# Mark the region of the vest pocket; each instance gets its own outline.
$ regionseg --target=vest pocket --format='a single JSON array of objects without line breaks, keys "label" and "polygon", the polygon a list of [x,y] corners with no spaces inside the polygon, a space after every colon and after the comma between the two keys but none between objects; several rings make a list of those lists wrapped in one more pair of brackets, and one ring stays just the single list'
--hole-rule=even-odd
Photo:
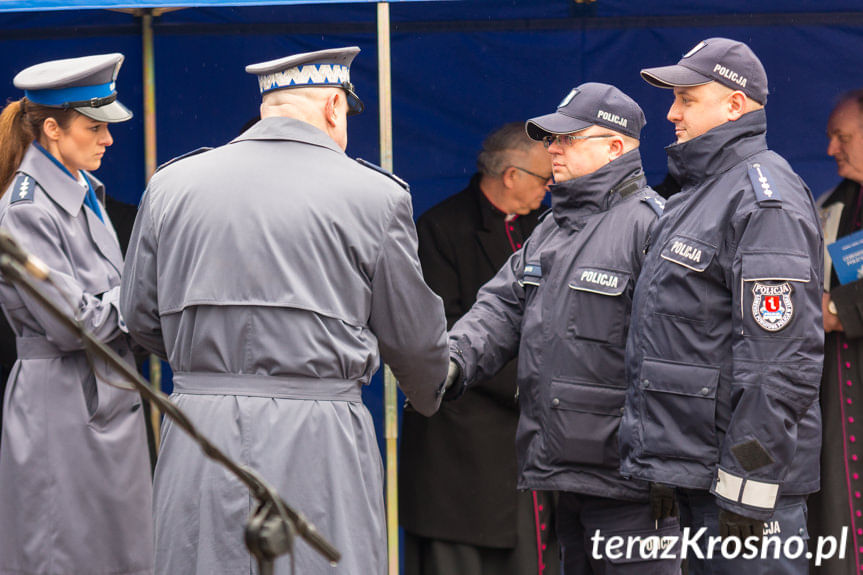
[{"label": "vest pocket", "polygon": [[720,373],[718,368],[645,359],[641,371],[641,376],[637,383],[643,399],[643,413],[640,419],[642,426],[642,446],[645,454],[700,461],[706,465],[718,459],[718,449],[715,424],[716,414],[716,396]]},{"label": "vest pocket", "polygon": [[692,322],[706,322],[717,303],[716,299],[714,281],[708,269],[718,250],[709,243],[682,235],[676,235],[666,242],[660,254],[662,260],[652,281],[657,290],[656,309],[659,313]]},{"label": "vest pocket", "polygon": [[630,273],[601,268],[578,268],[569,284],[571,299],[569,317],[569,328],[575,337],[609,343],[615,345],[623,345],[625,341],[626,328],[630,299],[627,290],[630,278]]},{"label": "vest pocket", "polygon": [[585,464],[616,468],[619,460],[617,433],[622,414],[625,395],[624,389],[567,381],[553,380],[550,389],[548,426],[546,432],[546,446],[550,461],[559,464]]}]

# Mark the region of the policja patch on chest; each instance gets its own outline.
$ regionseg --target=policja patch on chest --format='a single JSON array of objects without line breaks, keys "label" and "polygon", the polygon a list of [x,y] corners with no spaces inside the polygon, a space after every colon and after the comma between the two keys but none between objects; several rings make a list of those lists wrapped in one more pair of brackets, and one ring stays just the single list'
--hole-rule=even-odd
[{"label": "policja patch on chest", "polygon": [[628,282],[629,275],[615,270],[599,268],[589,268],[584,267],[575,269],[575,275],[569,283],[571,289],[601,294],[611,296],[620,296],[624,291]]},{"label": "policja patch on chest", "polygon": [[751,309],[753,318],[760,327],[768,331],[775,332],[780,330],[787,326],[793,317],[794,308],[791,296],[793,289],[789,282],[785,282],[777,284],[767,284],[755,281],[752,290],[754,297]]}]

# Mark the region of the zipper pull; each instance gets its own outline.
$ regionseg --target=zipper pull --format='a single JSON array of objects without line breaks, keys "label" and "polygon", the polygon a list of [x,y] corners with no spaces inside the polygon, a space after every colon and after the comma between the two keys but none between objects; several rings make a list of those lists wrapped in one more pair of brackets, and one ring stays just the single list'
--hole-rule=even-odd
[{"label": "zipper pull", "polygon": [[643,246],[643,254],[647,254],[651,245],[652,241],[652,237],[649,233],[648,235]]}]

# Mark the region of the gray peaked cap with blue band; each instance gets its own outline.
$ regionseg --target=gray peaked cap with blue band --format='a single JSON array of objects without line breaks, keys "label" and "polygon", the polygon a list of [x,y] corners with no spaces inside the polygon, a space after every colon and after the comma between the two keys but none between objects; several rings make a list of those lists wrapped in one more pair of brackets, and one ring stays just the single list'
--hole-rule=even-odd
[{"label": "gray peaked cap with blue band", "polygon": [[314,87],[342,87],[347,95],[348,115],[360,114],[364,109],[364,104],[355,93],[353,85],[350,81],[350,66],[354,58],[360,51],[360,47],[351,47],[328,49],[298,54],[270,61],[249,65],[245,68],[246,72],[257,76],[261,95],[281,89]]},{"label": "gray peaked cap with blue band", "polygon": [[26,99],[35,104],[63,109],[73,109],[96,121],[114,123],[126,121],[133,117],[132,112],[117,100],[115,84],[119,70],[125,58],[119,53],[113,53],[48,61],[24,69],[14,77],[13,83],[16,88],[24,90]]}]

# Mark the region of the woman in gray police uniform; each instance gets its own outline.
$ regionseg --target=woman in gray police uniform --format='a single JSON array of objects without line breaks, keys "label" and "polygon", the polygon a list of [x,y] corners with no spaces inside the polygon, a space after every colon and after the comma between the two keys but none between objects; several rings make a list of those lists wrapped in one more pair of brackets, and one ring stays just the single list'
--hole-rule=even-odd
[{"label": "woman in gray police uniform", "polygon": [[[4,279],[0,283],[0,302],[15,332],[18,357],[6,389],[0,456],[0,574],[137,574],[153,572],[151,483],[143,417],[138,394],[105,383],[120,378],[95,357],[91,365],[78,337],[63,327],[30,296]],[[114,83],[124,57],[119,53],[46,62],[26,69],[15,76],[14,86],[25,91],[25,97],[8,105],[0,115],[0,225],[50,267],[56,288],[49,288],[57,302],[74,311],[82,324],[126,359],[132,360],[117,304],[123,261],[115,231],[103,207],[104,186],[88,172],[99,168],[105,149],[113,143],[107,123],[125,121],[133,116],[116,98]]]}]

